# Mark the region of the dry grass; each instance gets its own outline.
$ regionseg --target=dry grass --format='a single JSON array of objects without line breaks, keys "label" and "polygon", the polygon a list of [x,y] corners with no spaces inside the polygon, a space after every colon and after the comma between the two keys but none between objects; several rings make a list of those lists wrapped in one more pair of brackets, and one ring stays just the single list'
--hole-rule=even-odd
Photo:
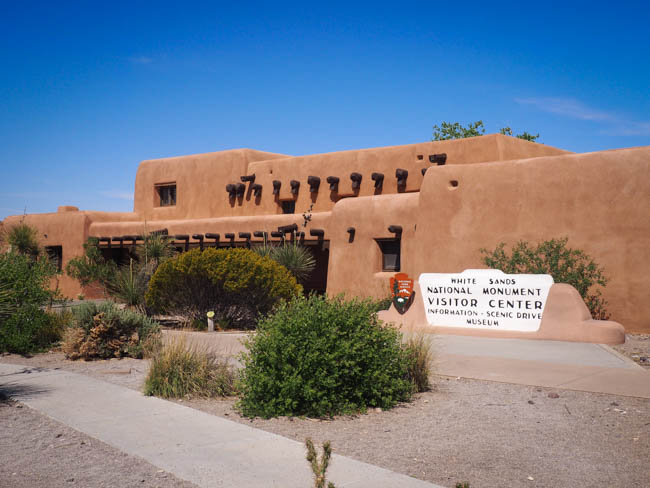
[{"label": "dry grass", "polygon": [[423,392],[430,390],[430,377],[433,373],[433,362],[432,341],[430,335],[420,332],[409,336],[403,344],[409,358],[408,374],[416,392]]},{"label": "dry grass", "polygon": [[153,355],[151,367],[145,381],[144,391],[145,395],[152,395],[164,398],[180,398],[188,396],[203,397],[211,397],[228,396],[235,393],[236,374],[227,360],[220,360],[206,348],[196,345],[188,345],[185,335],[178,335],[162,346],[160,350]]}]

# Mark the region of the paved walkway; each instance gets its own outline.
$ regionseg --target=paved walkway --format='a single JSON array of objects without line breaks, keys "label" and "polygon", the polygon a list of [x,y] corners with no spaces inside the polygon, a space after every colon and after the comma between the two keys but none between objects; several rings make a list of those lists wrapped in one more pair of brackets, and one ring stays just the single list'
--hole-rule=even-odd
[{"label": "paved walkway", "polygon": [[433,340],[437,363],[437,373],[443,375],[528,385],[647,398],[650,398],[650,372],[606,345],[569,342],[516,339],[501,339],[446,335],[437,335]]},{"label": "paved walkway", "polygon": [[[13,398],[59,422],[102,441],[127,453],[144,459],[154,465],[201,487],[264,487],[303,488],[314,485],[305,457],[306,453],[304,446],[296,441],[163,400],[145,396],[135,391],[78,374],[0,363],[0,387]],[[432,484],[335,454],[327,476],[339,488],[382,488],[397,487],[414,488],[437,487]]]},{"label": "paved walkway", "polygon": [[[438,334],[431,336],[436,360],[436,373],[443,375],[536,386],[650,398],[650,372],[606,345],[584,343],[540,340],[486,338]],[[233,355],[243,350],[241,342],[247,334],[223,333],[185,332],[188,342],[194,344],[201,344],[220,354]],[[166,331],[169,336],[180,333],[175,331]]]}]

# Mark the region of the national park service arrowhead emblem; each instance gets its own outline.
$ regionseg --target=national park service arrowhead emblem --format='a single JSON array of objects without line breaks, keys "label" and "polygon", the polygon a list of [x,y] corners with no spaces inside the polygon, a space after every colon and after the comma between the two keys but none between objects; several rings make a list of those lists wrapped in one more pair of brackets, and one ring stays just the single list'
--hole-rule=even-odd
[{"label": "national park service arrowhead emblem", "polygon": [[400,314],[406,309],[410,303],[414,287],[414,281],[405,273],[397,273],[395,276],[390,278],[390,287],[391,287],[393,303]]}]

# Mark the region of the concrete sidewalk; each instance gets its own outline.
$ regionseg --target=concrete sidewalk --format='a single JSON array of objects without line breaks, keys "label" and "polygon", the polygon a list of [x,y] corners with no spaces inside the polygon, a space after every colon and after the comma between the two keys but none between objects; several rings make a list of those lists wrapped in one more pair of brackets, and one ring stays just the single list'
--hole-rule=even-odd
[{"label": "concrete sidewalk", "polygon": [[[441,375],[573,390],[650,398],[650,372],[607,346],[598,344],[542,340],[504,339],[438,334],[431,336],[436,360],[436,373]],[[246,338],[246,334],[226,333],[184,332],[189,344],[204,345],[217,354],[232,355],[245,350],[240,342]],[[168,338],[182,333],[177,331],[165,331]]]},{"label": "concrete sidewalk", "polygon": [[447,335],[437,335],[433,339],[437,368],[437,374],[526,385],[548,387],[646,398],[650,398],[650,372],[606,345],[570,342],[515,339],[502,339]]},{"label": "concrete sidewalk", "polygon": [[[55,420],[102,441],[126,453],[137,456],[160,468],[201,487],[265,487],[302,488],[314,485],[311,472],[305,459],[306,451],[304,446],[296,441],[153,397],[146,397],[136,391],[74,373],[0,363],[0,386],[8,395]],[[366,488],[399,487],[414,488],[435,487],[436,485],[338,455],[334,455],[327,477],[339,487]]]}]

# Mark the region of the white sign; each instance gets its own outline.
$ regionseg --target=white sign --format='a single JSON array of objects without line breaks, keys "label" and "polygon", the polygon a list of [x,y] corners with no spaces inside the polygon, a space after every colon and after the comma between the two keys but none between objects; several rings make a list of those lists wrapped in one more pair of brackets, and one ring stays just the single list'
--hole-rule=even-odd
[{"label": "white sign", "polygon": [[419,276],[419,283],[428,323],[432,325],[439,326],[533,332],[539,329],[544,308],[553,279],[550,275],[518,274],[510,275],[498,270],[482,270],[476,269],[454,274],[432,273],[424,273]]}]

